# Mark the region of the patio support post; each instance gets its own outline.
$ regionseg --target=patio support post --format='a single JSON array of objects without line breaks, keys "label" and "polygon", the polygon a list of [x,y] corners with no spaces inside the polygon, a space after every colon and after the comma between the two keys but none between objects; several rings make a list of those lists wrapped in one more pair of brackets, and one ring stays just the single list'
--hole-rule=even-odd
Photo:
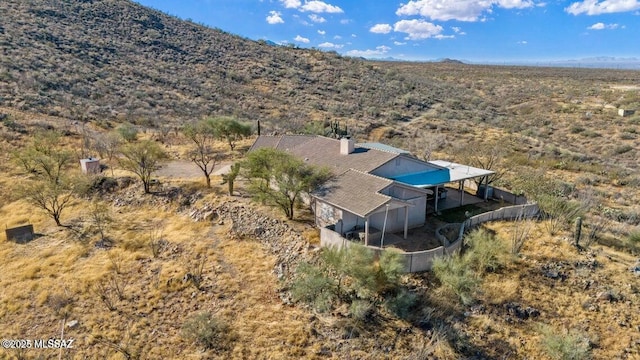
[{"label": "patio support post", "polygon": [[387,202],[386,207],[385,216],[383,226],[381,238],[380,247],[382,249],[384,244],[384,240],[385,236],[387,219],[388,217],[388,213],[390,205]]},{"label": "patio support post", "polygon": [[464,180],[461,180],[459,183],[460,192],[461,196],[460,197],[460,206],[463,206],[464,202]]},{"label": "patio support post", "polygon": [[437,215],[438,211],[438,207],[439,193],[438,195],[439,190],[439,186],[438,184],[435,188],[434,194],[435,200],[435,212]]},{"label": "patio support post", "polygon": [[409,211],[408,210],[408,206],[406,206],[404,207],[405,213],[404,230],[404,238],[406,241],[408,234],[408,215]]},{"label": "patio support post", "polygon": [[486,202],[488,200],[489,186],[489,176],[485,176],[485,186],[484,201]]},{"label": "patio support post", "polygon": [[369,230],[369,216],[366,216],[365,219],[365,225],[364,223],[365,231],[365,246],[368,246]]}]

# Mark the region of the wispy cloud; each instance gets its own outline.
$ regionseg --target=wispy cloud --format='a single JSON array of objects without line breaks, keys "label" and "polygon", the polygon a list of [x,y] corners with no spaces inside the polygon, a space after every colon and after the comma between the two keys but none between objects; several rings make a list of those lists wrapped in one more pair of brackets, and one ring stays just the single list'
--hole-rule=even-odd
[{"label": "wispy cloud", "polygon": [[274,11],[270,11],[269,13],[270,15],[266,17],[267,24],[268,23],[273,25],[274,24],[284,23],[284,21],[281,16],[282,15],[280,12]]},{"label": "wispy cloud", "polygon": [[372,50],[373,49],[361,50],[351,50],[346,53],[348,56],[361,57],[377,57],[386,54],[390,49],[389,47],[382,45],[383,46],[379,46]]},{"label": "wispy cloud", "polygon": [[594,0],[583,0],[585,1],[575,2],[565,9],[566,12],[575,15],[585,14],[588,15],[596,15],[610,13],[630,12],[640,9],[640,0],[606,0],[602,1]]},{"label": "wispy cloud", "polygon": [[386,34],[387,34],[392,31],[392,27],[388,24],[377,24],[372,27],[371,27],[369,31],[373,33]]},{"label": "wispy cloud", "polygon": [[307,38],[303,37],[299,35],[297,35],[294,39],[294,41],[305,43],[309,43],[311,41]]},{"label": "wispy cloud", "polygon": [[329,42],[325,42],[318,45],[319,48],[332,49],[339,49],[343,47],[345,45],[336,44]]},{"label": "wispy cloud", "polygon": [[536,4],[531,0],[486,0],[482,1],[470,0],[455,0],[451,1],[435,0],[414,0],[402,5],[397,9],[396,14],[400,16],[412,16],[417,15],[434,20],[446,21],[449,20],[455,20],[472,22],[482,20],[483,13],[491,13],[493,7],[497,7],[507,9],[520,9],[532,7]]},{"label": "wispy cloud", "polygon": [[326,19],[324,17],[316,15],[317,14],[311,14],[308,16],[311,21],[315,23],[322,23],[326,22]]},{"label": "wispy cloud", "polygon": [[462,31],[463,30],[459,27],[451,27],[451,28],[454,32],[455,33],[459,35],[466,35],[466,32]]},{"label": "wispy cloud", "polygon": [[325,35],[326,33],[326,31],[322,30],[317,30],[317,33],[321,35]]},{"label": "wispy cloud", "polygon": [[596,23],[587,28],[587,29],[592,30],[604,30],[608,29],[611,30],[619,28],[619,24],[605,24],[601,22],[597,22],[599,23]]}]

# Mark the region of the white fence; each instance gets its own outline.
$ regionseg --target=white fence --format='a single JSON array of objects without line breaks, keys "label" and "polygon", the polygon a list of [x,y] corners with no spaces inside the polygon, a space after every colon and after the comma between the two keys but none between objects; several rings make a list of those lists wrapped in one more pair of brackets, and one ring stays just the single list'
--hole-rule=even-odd
[{"label": "white fence", "polygon": [[[404,272],[420,272],[430,270],[436,258],[446,255],[451,255],[459,251],[462,246],[465,231],[482,223],[491,221],[504,220],[529,219],[538,216],[539,212],[539,208],[537,204],[526,204],[524,205],[517,205],[503,208],[471,217],[461,224],[457,238],[447,246],[440,246],[436,248],[428,250],[412,252],[402,252],[400,253],[404,266]],[[321,246],[338,247],[340,248],[350,246],[355,243],[344,238],[339,234],[328,228],[324,227],[321,230]],[[387,250],[369,246],[369,248],[379,253]],[[395,249],[392,251],[399,251]]]}]

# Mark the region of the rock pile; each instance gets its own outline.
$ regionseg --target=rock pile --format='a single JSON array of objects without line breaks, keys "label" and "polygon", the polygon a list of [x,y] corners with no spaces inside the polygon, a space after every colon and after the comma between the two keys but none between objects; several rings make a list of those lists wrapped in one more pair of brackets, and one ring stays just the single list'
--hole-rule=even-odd
[{"label": "rock pile", "polygon": [[220,224],[230,224],[230,234],[239,239],[255,239],[261,242],[265,248],[277,257],[277,263],[273,272],[282,280],[291,280],[294,270],[301,261],[310,260],[311,256],[310,246],[300,233],[283,221],[269,217],[246,205],[232,202],[226,202],[218,205],[208,204],[190,211],[189,217],[196,221],[211,221]]}]

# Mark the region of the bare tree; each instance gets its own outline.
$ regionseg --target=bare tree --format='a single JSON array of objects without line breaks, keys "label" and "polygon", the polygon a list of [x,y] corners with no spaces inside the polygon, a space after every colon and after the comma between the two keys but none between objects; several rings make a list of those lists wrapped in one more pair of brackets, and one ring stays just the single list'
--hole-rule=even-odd
[{"label": "bare tree", "polygon": [[115,132],[108,132],[110,133],[96,135],[94,139],[94,148],[103,159],[107,159],[111,168],[112,177],[114,175],[114,171],[113,160],[116,156],[123,141],[121,136]]},{"label": "bare tree", "polygon": [[434,151],[442,149],[447,142],[446,135],[439,133],[441,132],[437,129],[432,132],[427,132],[422,134],[418,137],[415,140],[416,156],[421,159],[425,161],[433,160],[431,158]]},{"label": "bare tree", "polygon": [[219,158],[219,154],[213,148],[213,143],[217,137],[214,119],[206,119],[194,124],[187,125],[183,128],[183,132],[186,137],[191,140],[194,146],[188,153],[190,160],[196,164],[202,171],[206,179],[207,187],[211,187],[211,181],[210,177]]},{"label": "bare tree", "polygon": [[75,193],[75,187],[70,181],[58,179],[58,182],[41,181],[32,181],[21,189],[21,194],[35,206],[45,211],[55,222],[57,226],[63,226],[61,222],[61,217],[63,210],[69,206]]},{"label": "bare tree", "polygon": [[65,172],[73,159],[71,153],[60,146],[61,136],[57,132],[49,131],[37,134],[32,144],[14,156],[27,172],[34,176],[19,187],[19,193],[34,205],[43,210],[53,219],[58,226],[62,226],[61,219],[62,213],[70,204],[78,186],[78,179],[66,175]]}]

